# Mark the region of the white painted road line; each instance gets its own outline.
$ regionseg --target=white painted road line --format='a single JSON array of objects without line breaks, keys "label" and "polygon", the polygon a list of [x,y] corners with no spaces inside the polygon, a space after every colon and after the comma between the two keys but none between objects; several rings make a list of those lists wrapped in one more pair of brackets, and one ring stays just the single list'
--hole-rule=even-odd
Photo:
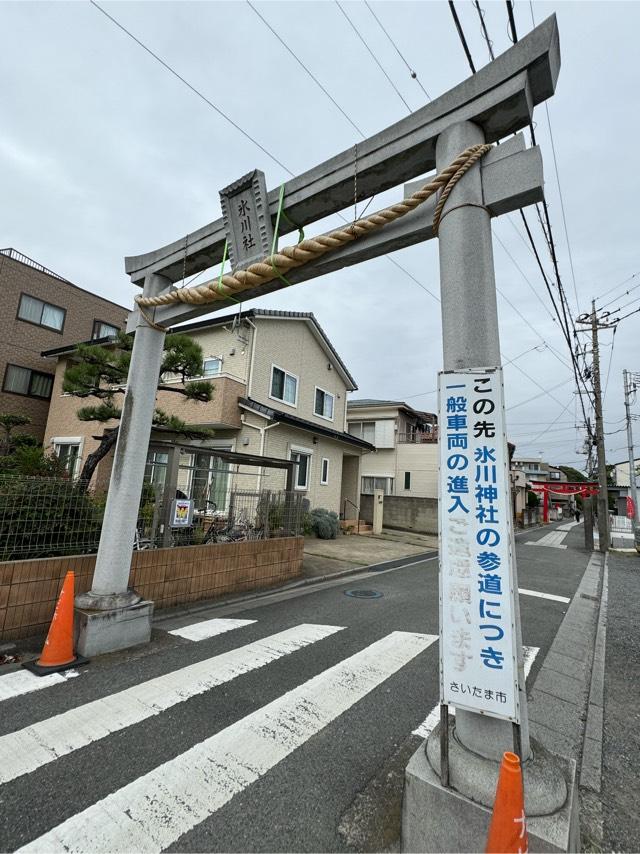
[{"label": "white painted road line", "polygon": [[565,603],[565,604],[571,602],[570,598],[558,595],[544,593],[539,591],[531,590],[529,589],[519,588],[520,595],[526,595],[545,599]]},{"label": "white painted road line", "polygon": [[535,541],[528,541],[524,544],[528,546],[539,546],[566,549],[568,545],[564,545],[563,542],[567,535],[567,531],[556,530],[549,533]]},{"label": "white painted road line", "polygon": [[339,626],[302,624],[244,646],[188,666],[70,710],[17,731],[0,737],[0,784],[5,783],[111,734],[136,724],[169,708],[323,639],[343,629]]},{"label": "white painted road line", "polygon": [[52,673],[40,677],[26,670],[22,669],[7,674],[0,677],[0,701],[16,697],[31,692],[43,689],[50,686],[64,682],[79,675],[78,670],[71,670],[60,673]]},{"label": "white painted road line", "polygon": [[394,632],[328,669],[296,688],[115,792],[23,847],[19,851],[112,852],[160,852],[175,842],[185,833],[206,819],[261,777],[435,642],[437,636],[402,632]]},{"label": "white painted road line", "polygon": [[[440,706],[436,705],[425,720],[412,734],[420,737],[426,739],[431,733],[440,720]],[[539,651],[538,647],[529,647],[525,646],[523,649],[525,680],[528,675]],[[449,706],[449,713],[455,715],[455,707]]]},{"label": "white painted road line", "polygon": [[172,630],[167,633],[191,640],[198,641],[212,637],[256,622],[256,620],[228,619],[214,618],[209,620],[203,621]]}]

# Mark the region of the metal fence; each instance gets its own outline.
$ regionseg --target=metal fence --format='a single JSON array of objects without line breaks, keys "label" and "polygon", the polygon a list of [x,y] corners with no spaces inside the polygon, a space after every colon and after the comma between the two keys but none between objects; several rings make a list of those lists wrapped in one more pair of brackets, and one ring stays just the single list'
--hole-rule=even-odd
[{"label": "metal fence", "polygon": [[[168,507],[164,501],[162,489],[150,483],[144,484],[134,540],[133,550],[188,545],[213,545],[219,543],[297,535],[303,531],[308,517],[308,504],[299,493],[265,490],[257,492],[231,489],[225,496],[223,509],[207,498],[192,499],[180,492]],[[87,493],[71,480],[1,475],[0,480],[0,561],[94,553],[98,549],[106,496]]]},{"label": "metal fence", "polygon": [[177,496],[167,508],[159,495],[153,509],[149,505],[139,520],[135,548],[147,548],[235,542],[297,535],[303,531],[308,514],[307,503],[299,493],[265,490],[261,491],[231,490],[224,498],[223,506],[219,507],[215,501],[208,499],[195,499]]}]

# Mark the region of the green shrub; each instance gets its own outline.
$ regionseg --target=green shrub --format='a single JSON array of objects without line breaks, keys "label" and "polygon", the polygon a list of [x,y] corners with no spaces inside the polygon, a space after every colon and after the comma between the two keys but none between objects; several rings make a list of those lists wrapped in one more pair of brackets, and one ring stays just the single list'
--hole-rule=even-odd
[{"label": "green shrub", "polygon": [[102,509],[71,480],[31,477],[5,476],[0,479],[0,561],[14,560],[83,553],[96,551],[99,541],[102,519]]},{"label": "green shrub", "polygon": [[321,508],[316,508],[311,511],[311,517],[312,529],[319,539],[336,539],[339,530],[338,517],[337,513]]}]

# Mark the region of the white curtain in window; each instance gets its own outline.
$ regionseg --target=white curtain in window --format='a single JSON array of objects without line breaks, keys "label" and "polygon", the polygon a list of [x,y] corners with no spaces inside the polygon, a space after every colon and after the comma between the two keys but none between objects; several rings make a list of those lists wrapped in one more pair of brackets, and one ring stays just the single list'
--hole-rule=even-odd
[{"label": "white curtain in window", "polygon": [[7,368],[4,387],[6,391],[24,394],[28,394],[29,390],[30,370],[9,364]]},{"label": "white curtain in window", "polygon": [[284,400],[289,403],[295,404],[296,397],[296,393],[297,381],[292,375],[285,375]]},{"label": "white curtain in window", "polygon": [[58,330],[62,329],[64,321],[64,311],[61,309],[44,303],[42,314],[41,324]]},{"label": "white curtain in window", "polygon": [[52,377],[41,374],[33,374],[31,380],[30,394],[41,397],[49,397],[51,394],[52,386],[53,382]]},{"label": "white curtain in window", "polygon": [[23,294],[20,301],[19,314],[19,318],[39,324],[41,320],[42,306],[42,302],[27,295]]}]

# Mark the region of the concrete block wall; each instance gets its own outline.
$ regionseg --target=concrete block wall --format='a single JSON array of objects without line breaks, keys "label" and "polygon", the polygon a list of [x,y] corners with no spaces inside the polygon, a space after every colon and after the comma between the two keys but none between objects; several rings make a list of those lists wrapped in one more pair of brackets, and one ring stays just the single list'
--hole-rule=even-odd
[{"label": "concrete block wall", "polygon": [[[145,598],[154,600],[156,609],[183,604],[202,599],[214,599],[227,594],[245,592],[283,583],[300,575],[302,570],[304,537],[290,537],[265,540],[148,550],[133,552],[129,584]],[[76,594],[90,589],[96,555],[72,556],[0,563],[0,641],[43,634],[47,631],[67,571],[74,570]]]},{"label": "concrete block wall", "polygon": [[[397,496],[384,496],[383,527],[393,529],[437,535],[438,531],[438,501],[434,498],[416,498]],[[371,524],[373,512],[373,495],[360,495],[360,519]]]}]

